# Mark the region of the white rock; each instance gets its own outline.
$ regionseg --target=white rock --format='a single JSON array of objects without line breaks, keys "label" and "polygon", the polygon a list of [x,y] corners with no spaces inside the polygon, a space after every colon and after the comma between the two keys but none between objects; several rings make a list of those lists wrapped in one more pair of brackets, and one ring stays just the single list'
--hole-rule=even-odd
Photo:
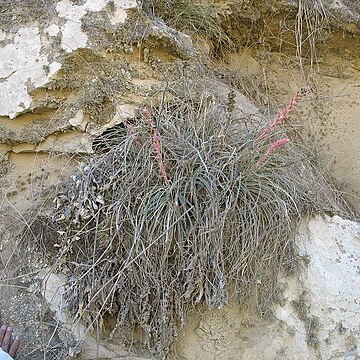
[{"label": "white rock", "polygon": [[[8,116],[13,119],[20,113],[30,108],[32,100],[28,93],[28,85],[30,84],[35,87],[41,86],[47,82],[50,76],[60,68],[61,64],[54,62],[50,63],[47,59],[47,55],[41,53],[42,44],[40,39],[39,28],[35,26],[25,28],[21,28],[16,34],[12,43],[0,48],[0,92],[2,95],[0,98],[0,116]],[[45,72],[46,67],[51,71]]]},{"label": "white rock", "polygon": [[57,36],[57,34],[58,34],[60,30],[59,26],[55,25],[57,24],[53,24],[51,25],[45,29],[45,33],[51,36]]}]

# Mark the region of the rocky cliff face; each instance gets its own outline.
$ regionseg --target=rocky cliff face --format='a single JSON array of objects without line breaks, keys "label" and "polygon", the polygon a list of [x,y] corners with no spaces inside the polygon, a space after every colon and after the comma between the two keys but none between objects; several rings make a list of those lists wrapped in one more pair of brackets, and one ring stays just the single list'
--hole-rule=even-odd
[{"label": "rocky cliff face", "polygon": [[[206,92],[227,106],[231,103],[238,118],[251,122],[262,121],[275,115],[297,90],[306,85],[310,91],[289,121],[289,134],[301,144],[308,156],[318,159],[324,170],[332,174],[347,200],[359,212],[360,160],[358,156],[360,128],[358,117],[360,93],[360,5],[354,1],[327,0],[307,1],[210,1],[199,5],[184,1],[148,1],[140,5],[134,0],[35,1],[2,1],[0,8],[0,181],[1,264],[3,271],[0,290],[1,320],[10,322],[22,332],[26,345],[21,355],[24,359],[36,356],[57,359],[78,355],[84,359],[136,358],[127,344],[120,345],[116,333],[110,342],[96,329],[89,333],[81,323],[72,324],[63,302],[62,293],[67,274],[59,274],[42,255],[43,251],[27,243],[21,266],[16,262],[18,249],[24,245],[15,241],[26,225],[26,210],[39,205],[38,198],[49,187],[74,170],[82,160],[115,141],[112,130],[137,118],[140,106],[153,99],[155,94],[185,75],[194,79],[194,92]],[[283,300],[273,308],[273,319],[259,319],[256,314],[245,316],[232,301],[228,307],[218,310],[196,312],[188,322],[177,344],[177,354],[185,359],[291,359],[355,359],[359,357],[358,343],[360,327],[359,306],[359,227],[358,222],[327,216],[305,220],[298,239],[300,254],[307,264],[301,279],[283,278]],[[8,278],[19,281],[14,285]]]}]

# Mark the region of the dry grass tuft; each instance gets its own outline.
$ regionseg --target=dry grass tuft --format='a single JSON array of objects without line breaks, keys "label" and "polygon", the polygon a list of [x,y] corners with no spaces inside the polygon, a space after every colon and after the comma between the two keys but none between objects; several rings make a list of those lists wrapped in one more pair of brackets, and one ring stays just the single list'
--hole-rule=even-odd
[{"label": "dry grass tuft", "polygon": [[[245,132],[230,114],[224,119],[219,105],[214,100],[200,96],[196,99],[183,88],[182,96],[170,90],[160,95],[162,101],[141,114],[133,123],[117,128],[117,141],[107,152],[96,155],[80,165],[77,173],[67,180],[54,198],[54,206],[38,221],[33,223],[32,234],[42,234],[42,244],[53,244],[55,232],[59,235],[53,250],[47,252],[60,269],[65,269],[69,276],[66,294],[70,309],[77,319],[84,319],[88,325],[101,324],[104,316],[109,314],[117,319],[117,328],[126,331],[142,330],[144,343],[155,353],[166,354],[171,348],[190,311],[198,304],[204,304],[213,309],[228,303],[229,287],[235,288],[241,306],[253,306],[262,314],[266,314],[277,297],[277,280],[280,273],[296,273],[298,266],[294,238],[302,215],[315,210],[333,210],[332,200],[325,199],[328,188],[293,144],[287,144],[260,163],[272,143],[282,135],[278,132],[270,134],[260,143],[255,142],[265,128],[259,127]],[[39,232],[40,226],[51,230]],[[155,141],[156,132],[159,142]]]},{"label": "dry grass tuft", "polygon": [[222,26],[219,11],[215,5],[208,1],[174,0],[153,0],[149,1],[144,1],[142,7],[145,12],[151,16],[159,17],[172,27],[182,31],[188,32],[192,35],[196,34],[205,36],[214,46],[213,53],[214,56],[220,54],[223,49],[233,49],[234,44]]},{"label": "dry grass tuft", "polygon": [[311,68],[317,64],[317,43],[321,37],[321,31],[329,25],[327,11],[322,1],[323,0],[299,0],[298,5],[298,9],[296,17],[295,28],[296,50],[296,56],[299,63],[300,69],[305,79],[303,60],[305,58],[309,58]]}]

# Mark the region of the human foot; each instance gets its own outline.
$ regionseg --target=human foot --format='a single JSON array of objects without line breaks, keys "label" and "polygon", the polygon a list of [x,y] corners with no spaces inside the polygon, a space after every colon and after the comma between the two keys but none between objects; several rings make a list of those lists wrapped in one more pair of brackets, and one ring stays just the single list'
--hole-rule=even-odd
[{"label": "human foot", "polygon": [[13,358],[15,358],[17,351],[18,350],[20,341],[18,336],[15,337],[14,341],[12,341],[12,328],[5,325],[2,325],[0,329],[0,346],[2,350],[0,353],[0,360],[4,359],[4,360],[8,357],[3,353],[5,353],[9,355]]}]

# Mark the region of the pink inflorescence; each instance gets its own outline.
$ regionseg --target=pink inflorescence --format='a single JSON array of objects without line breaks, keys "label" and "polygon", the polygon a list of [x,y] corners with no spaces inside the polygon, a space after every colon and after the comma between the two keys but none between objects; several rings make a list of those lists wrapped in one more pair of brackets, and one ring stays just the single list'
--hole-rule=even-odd
[{"label": "pink inflorescence", "polygon": [[261,165],[265,160],[269,158],[269,157],[275,150],[291,141],[290,140],[289,138],[281,138],[270,145],[270,146],[263,157],[258,161],[257,165]]},{"label": "pink inflorescence", "polygon": [[[301,90],[296,92],[296,93],[290,101],[289,103],[285,105],[275,118],[266,128],[261,134],[255,141],[256,145],[263,141],[267,137],[268,137],[276,126],[281,124],[283,120],[285,120],[288,118],[289,114],[293,109],[307,93],[309,88],[305,85]],[[264,163],[275,150],[291,141],[286,137],[278,140],[272,143],[262,158],[257,162],[256,167],[257,167]]]},{"label": "pink inflorescence", "polygon": [[153,146],[156,152],[160,173],[162,176],[166,185],[169,186],[170,184],[165,165],[163,161],[163,156],[160,139],[159,132],[157,128],[153,119],[153,117],[150,111],[147,107],[143,107],[143,112],[145,119],[150,126],[153,132]]},{"label": "pink inflorescence", "polygon": [[282,123],[282,120],[286,120],[287,119],[289,114],[307,92],[307,87],[303,87],[301,91],[297,91],[296,93],[290,101],[289,103],[284,106],[282,110],[278,113],[276,117],[268,126],[261,135],[257,138],[256,143],[258,143],[264,140],[272,131],[276,126]]}]

